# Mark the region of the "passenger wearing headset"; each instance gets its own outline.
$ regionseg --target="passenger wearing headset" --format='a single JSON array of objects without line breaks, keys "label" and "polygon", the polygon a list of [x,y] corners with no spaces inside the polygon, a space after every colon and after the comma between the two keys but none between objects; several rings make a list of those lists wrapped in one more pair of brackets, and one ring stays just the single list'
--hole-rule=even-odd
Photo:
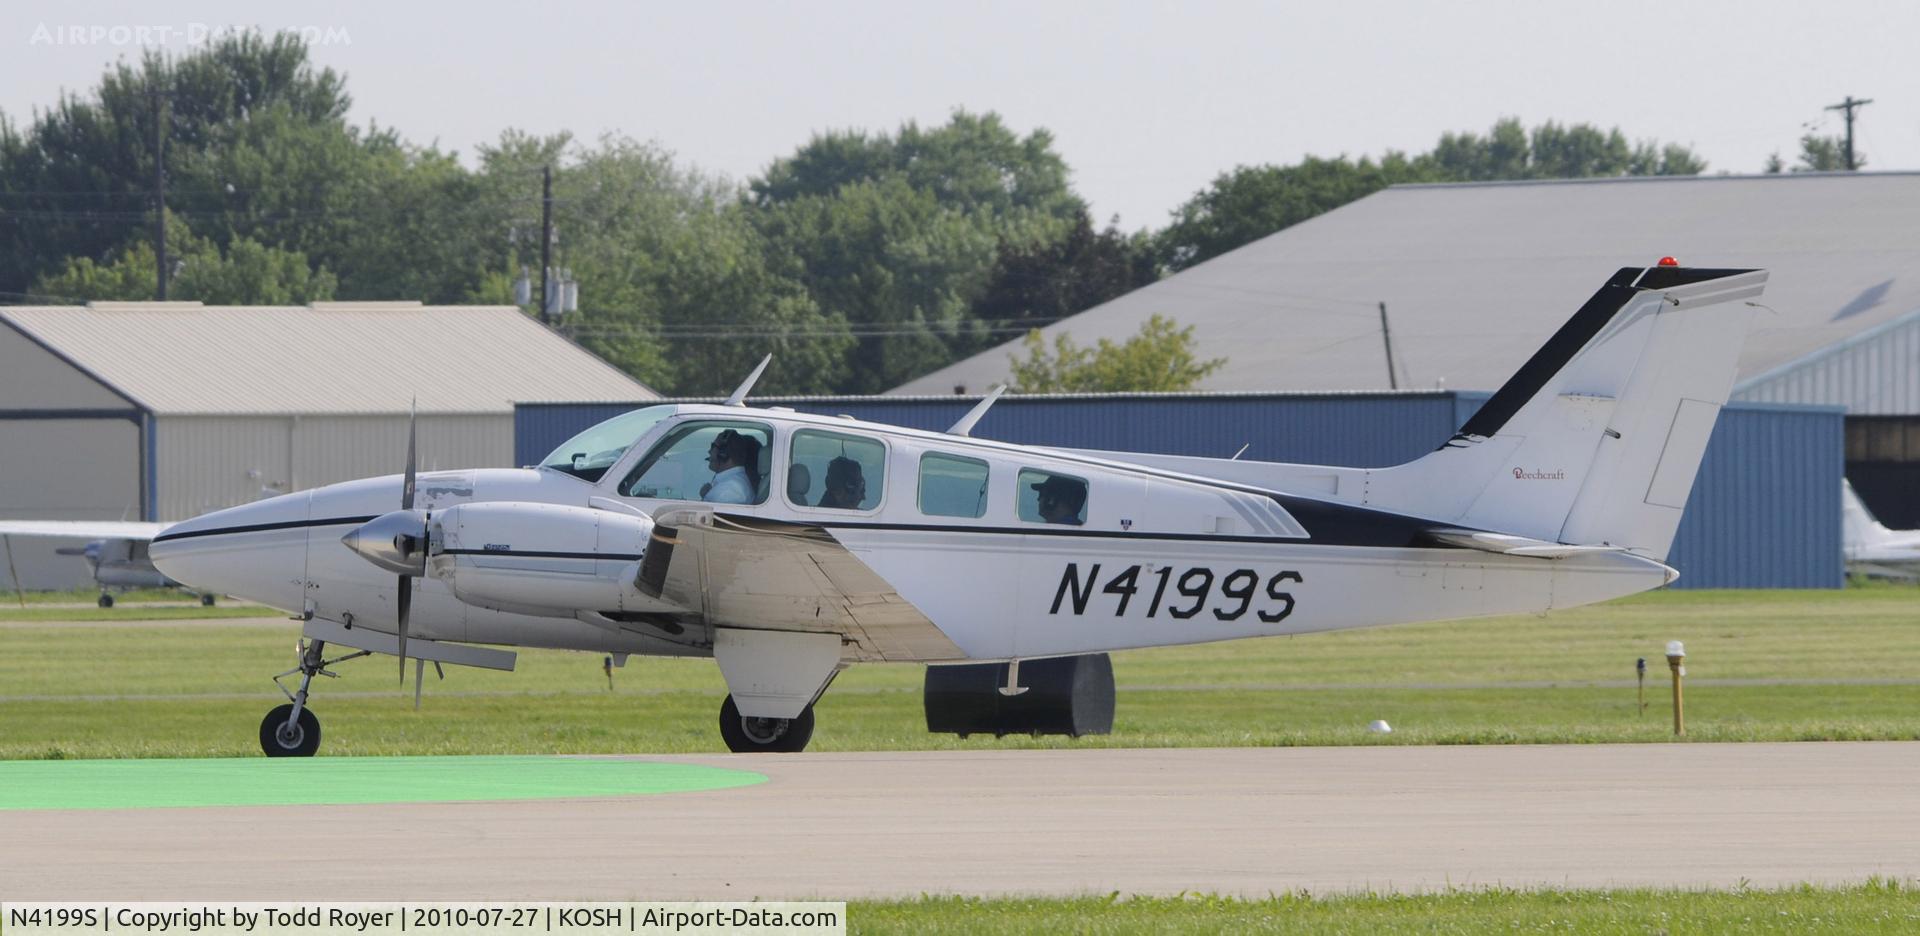
[{"label": "passenger wearing headset", "polygon": [[707,502],[734,504],[751,504],[757,502],[758,482],[758,459],[761,446],[758,439],[727,429],[716,436],[708,451],[708,468],[715,472],[715,478],[702,489],[702,500]]}]

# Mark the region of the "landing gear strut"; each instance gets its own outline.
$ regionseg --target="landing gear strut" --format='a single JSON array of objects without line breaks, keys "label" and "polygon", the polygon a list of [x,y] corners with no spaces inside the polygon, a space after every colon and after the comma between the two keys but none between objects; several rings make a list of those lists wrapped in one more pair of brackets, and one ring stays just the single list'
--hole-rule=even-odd
[{"label": "landing gear strut", "polygon": [[[302,646],[299,665],[274,677],[275,683],[291,702],[272,709],[263,720],[260,727],[260,739],[263,752],[269,757],[312,756],[320,746],[321,734],[318,719],[306,706],[312,680],[317,674],[337,679],[337,674],[326,669],[330,665],[369,655],[369,651],[360,651],[330,660],[323,658],[325,641],[315,640]],[[289,693],[279,680],[296,673],[300,674],[301,679],[297,690]]]},{"label": "landing gear strut", "polygon": [[724,701],[720,715],[720,728],[722,736],[730,751],[737,753],[796,753],[802,751],[810,740],[814,725],[813,705],[809,704],[798,717],[789,719],[753,717],[745,717],[740,714],[731,694]]}]

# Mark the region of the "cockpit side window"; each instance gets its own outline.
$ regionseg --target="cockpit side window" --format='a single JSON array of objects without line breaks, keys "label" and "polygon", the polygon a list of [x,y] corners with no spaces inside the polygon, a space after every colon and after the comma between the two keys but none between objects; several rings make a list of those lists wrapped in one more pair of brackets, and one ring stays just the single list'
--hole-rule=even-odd
[{"label": "cockpit side window", "polygon": [[772,449],[772,429],[763,423],[734,420],[696,420],[674,427],[643,457],[617,489],[621,496],[735,504],[760,504],[766,500]]},{"label": "cockpit side window", "polygon": [[1088,498],[1088,482],[1080,478],[1034,469],[1021,469],[1017,479],[1018,512],[1021,520],[1040,523],[1080,525],[1085,524]]}]

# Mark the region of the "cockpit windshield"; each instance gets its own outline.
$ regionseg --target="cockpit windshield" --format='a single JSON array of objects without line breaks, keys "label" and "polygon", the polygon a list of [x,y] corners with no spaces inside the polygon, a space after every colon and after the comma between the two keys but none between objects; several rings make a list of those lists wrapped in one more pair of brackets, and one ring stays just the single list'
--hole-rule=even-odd
[{"label": "cockpit windshield", "polygon": [[671,406],[654,406],[626,413],[600,423],[580,433],[557,448],[542,461],[540,467],[551,468],[596,483],[633,444],[659,422],[672,414],[675,408]]}]

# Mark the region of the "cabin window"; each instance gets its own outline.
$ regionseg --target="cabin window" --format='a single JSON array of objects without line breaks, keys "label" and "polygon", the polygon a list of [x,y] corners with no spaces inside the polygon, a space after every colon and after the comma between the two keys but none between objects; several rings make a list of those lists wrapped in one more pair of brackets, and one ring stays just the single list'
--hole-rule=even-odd
[{"label": "cabin window", "polygon": [[622,496],[732,504],[760,504],[767,498],[772,448],[772,430],[764,424],[734,420],[699,420],[674,427],[636,466],[617,490]]},{"label": "cabin window", "polygon": [[1019,472],[1017,484],[1018,511],[1020,519],[1031,522],[1076,525],[1084,525],[1086,517],[1088,484],[1085,479],[1033,469],[1024,469]]},{"label": "cabin window", "polygon": [[989,470],[988,462],[977,459],[939,453],[927,453],[921,458],[918,483],[918,506],[923,515],[974,518],[983,517],[986,510]]},{"label": "cabin window", "polygon": [[789,501],[796,506],[865,511],[875,509],[881,502],[885,478],[886,449],[883,443],[871,438],[821,430],[800,430],[793,434],[786,486]]}]

